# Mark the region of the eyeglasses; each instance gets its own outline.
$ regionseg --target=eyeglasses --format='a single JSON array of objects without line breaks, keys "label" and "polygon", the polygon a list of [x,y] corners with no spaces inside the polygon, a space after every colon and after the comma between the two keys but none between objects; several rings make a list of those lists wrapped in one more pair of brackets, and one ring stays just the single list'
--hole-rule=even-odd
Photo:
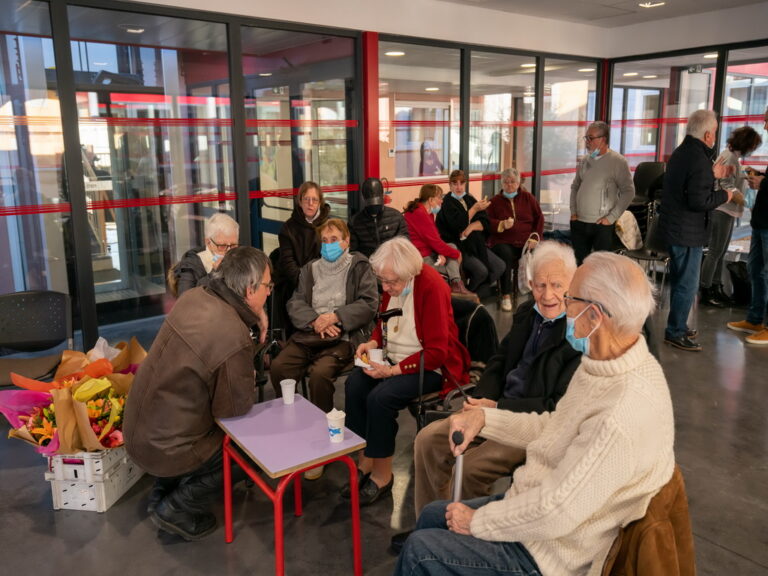
[{"label": "eyeglasses", "polygon": [[306,196],[304,196],[301,201],[302,203],[307,204],[319,204],[321,199],[312,197]]},{"label": "eyeglasses", "polygon": [[585,142],[589,143],[597,139],[604,138],[605,136],[606,135],[595,136],[585,135],[583,138]]},{"label": "eyeglasses", "polygon": [[255,286],[263,286],[270,292],[272,291],[276,283],[272,282],[267,283],[259,282],[261,283],[256,283]]},{"label": "eyeglasses", "polygon": [[228,244],[226,243],[220,244],[216,242],[211,238],[209,238],[209,241],[219,250],[229,251],[230,250],[239,246],[239,244],[238,243]]},{"label": "eyeglasses", "polygon": [[594,300],[587,299],[579,297],[575,297],[570,295],[566,292],[563,297],[567,306],[568,301],[575,301],[593,305],[597,307],[602,313],[609,317],[612,317],[611,313],[599,302]]},{"label": "eyeglasses", "polygon": [[402,281],[399,279],[395,279],[393,280],[387,279],[377,276],[377,279],[382,286],[387,285],[392,286]]}]

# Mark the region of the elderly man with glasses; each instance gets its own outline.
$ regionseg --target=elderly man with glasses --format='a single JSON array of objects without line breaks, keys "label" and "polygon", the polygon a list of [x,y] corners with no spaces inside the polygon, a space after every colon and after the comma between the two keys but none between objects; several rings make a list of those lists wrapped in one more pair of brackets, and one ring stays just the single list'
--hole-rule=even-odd
[{"label": "elderly man with glasses", "polygon": [[512,485],[505,494],[457,502],[437,501],[423,509],[415,531],[406,541],[394,575],[473,575],[507,573],[526,575],[598,576],[620,528],[644,516],[652,497],[671,479],[674,467],[674,422],[670,393],[661,367],[650,352],[640,329],[655,306],[653,290],[640,265],[621,255],[599,251],[587,257],[574,276],[565,299],[567,314],[566,340],[583,356],[566,392],[552,412],[522,413],[488,407],[465,411],[452,416],[448,439],[454,455],[464,452],[477,436],[526,450],[526,462],[515,471]]},{"label": "elderly man with glasses", "polygon": [[585,138],[587,154],[581,162],[571,186],[570,207],[571,216],[570,220],[571,238],[577,260],[579,265],[591,251],[612,250],[615,222],[628,207],[635,195],[633,179],[626,159],[617,152],[609,148],[610,126],[604,122],[593,122],[588,128]]},{"label": "elderly man with glasses", "polygon": [[207,286],[194,288],[178,301],[163,323],[146,358],[137,373],[125,408],[124,434],[126,449],[135,463],[157,479],[149,498],[148,511],[154,523],[163,531],[179,535],[186,540],[198,540],[216,528],[216,518],[205,506],[212,497],[221,495],[223,478],[222,455],[223,434],[214,419],[244,415],[255,402],[253,361],[255,333],[263,343],[268,325],[263,306],[272,288],[270,264],[266,255],[254,247],[237,247],[228,251]]}]

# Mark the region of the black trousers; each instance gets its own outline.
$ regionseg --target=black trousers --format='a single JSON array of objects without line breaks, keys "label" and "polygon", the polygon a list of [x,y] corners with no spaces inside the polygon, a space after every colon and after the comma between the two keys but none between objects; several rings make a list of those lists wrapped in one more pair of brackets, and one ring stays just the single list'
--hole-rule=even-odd
[{"label": "black trousers", "polygon": [[504,273],[501,275],[500,280],[502,295],[510,295],[516,292],[515,285],[517,278],[517,273],[519,261],[522,254],[523,247],[518,248],[508,244],[496,244],[490,249],[503,260],[506,266]]},{"label": "black trousers", "polygon": [[[351,430],[366,440],[365,456],[372,458],[384,458],[392,456],[395,450],[395,440],[398,429],[397,418],[399,412],[418,396],[419,374],[402,375],[380,380],[369,377],[361,368],[355,368],[346,381],[345,402],[346,426]],[[442,385],[442,376],[435,371],[425,372],[423,390],[424,394],[439,391]]]},{"label": "black trousers", "polygon": [[615,229],[614,225],[605,225],[594,223],[587,223],[576,220],[570,221],[571,235],[571,240],[577,262],[580,266],[584,259],[593,251],[611,251],[613,248],[613,238]]}]

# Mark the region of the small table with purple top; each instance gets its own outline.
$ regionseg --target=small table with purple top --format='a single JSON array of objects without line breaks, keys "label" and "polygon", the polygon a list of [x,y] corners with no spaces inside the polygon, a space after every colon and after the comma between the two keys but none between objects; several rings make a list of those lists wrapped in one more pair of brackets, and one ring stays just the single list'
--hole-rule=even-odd
[{"label": "small table with purple top", "polygon": [[[254,405],[248,413],[241,417],[217,419],[217,423],[225,433],[223,448],[225,531],[225,541],[230,544],[233,540],[231,461],[235,461],[273,502],[275,519],[276,575],[283,576],[284,569],[283,496],[289,482],[294,479],[295,516],[302,515],[301,476],[304,471],[336,461],[343,461],[348,465],[351,494],[354,568],[354,575],[362,576],[362,562],[357,468],[349,454],[365,447],[365,441],[345,427],[343,442],[335,443],[330,442],[326,414],[303,397],[297,394],[293,405],[284,405],[281,398]],[[273,490],[251,465],[231,444],[233,442],[272,479],[280,478],[277,489]]]}]

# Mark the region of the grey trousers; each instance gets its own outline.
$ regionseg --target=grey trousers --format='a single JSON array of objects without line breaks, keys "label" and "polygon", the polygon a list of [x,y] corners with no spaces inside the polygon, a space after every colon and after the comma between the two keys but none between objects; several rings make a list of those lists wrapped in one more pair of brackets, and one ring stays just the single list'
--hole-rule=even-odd
[{"label": "grey trousers", "polygon": [[708,250],[704,258],[701,272],[700,285],[703,288],[709,288],[713,285],[722,285],[723,264],[734,226],[735,218],[719,210],[714,210],[711,216],[711,224]]},{"label": "grey trousers", "polygon": [[[450,426],[448,418],[431,423],[421,430],[416,436],[414,448],[415,472],[415,500],[416,516],[418,517],[425,506],[434,501],[450,499],[455,458],[451,452],[448,437]],[[493,484],[499,478],[511,475],[514,468],[525,460],[525,450],[505,445],[489,440],[485,440],[475,445],[470,445],[464,456],[464,474],[462,482],[462,500],[490,495]]]},{"label": "grey trousers", "polygon": [[[435,255],[422,258],[425,263],[436,269],[440,274],[447,277],[450,281],[458,280],[461,281],[460,268],[459,260],[446,258],[446,264],[439,266],[435,265],[436,255]],[[448,244],[452,249],[457,247],[453,244]]]}]

